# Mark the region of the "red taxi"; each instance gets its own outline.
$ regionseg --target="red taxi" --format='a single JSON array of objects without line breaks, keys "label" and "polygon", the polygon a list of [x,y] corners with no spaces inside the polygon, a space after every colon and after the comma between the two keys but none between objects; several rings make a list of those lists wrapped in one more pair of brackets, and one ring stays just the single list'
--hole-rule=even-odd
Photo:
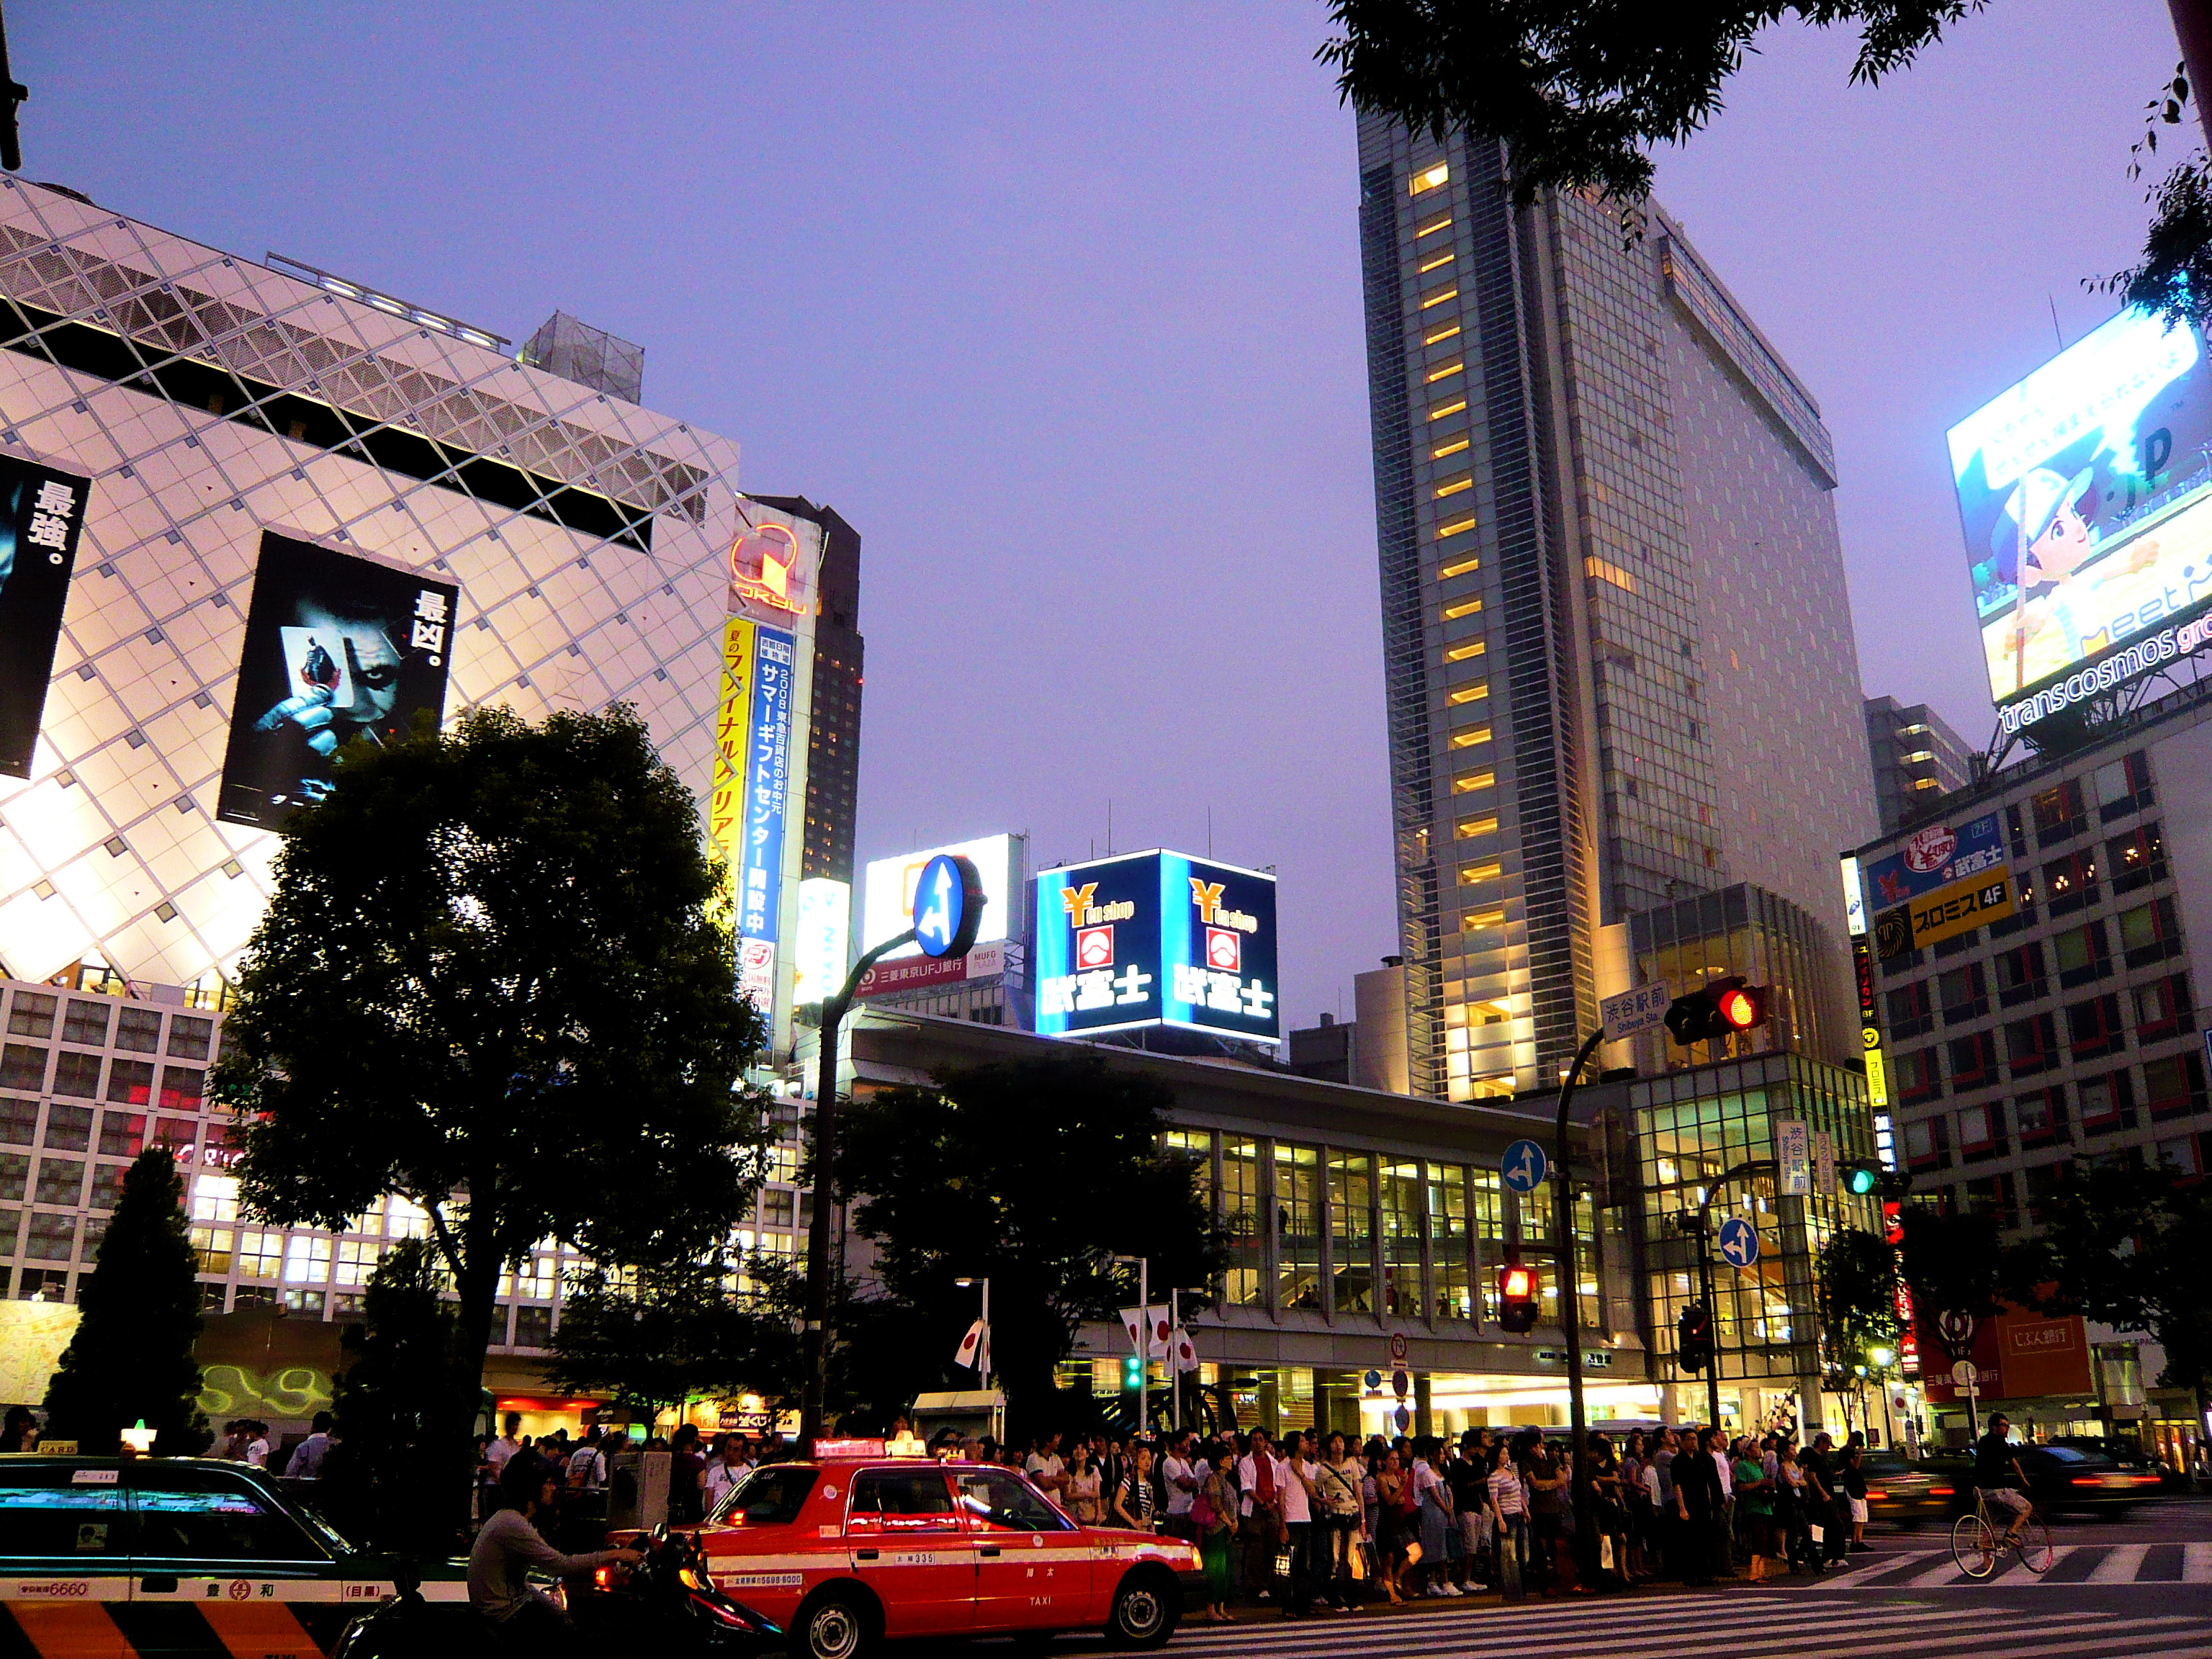
[{"label": "red taxi", "polygon": [[889,1638],[1012,1634],[1042,1640],[1067,1630],[1102,1630],[1113,1646],[1152,1649],[1166,1642],[1177,1623],[1185,1589],[1200,1583],[1200,1559],[1191,1544],[1149,1534],[1079,1525],[1016,1471],[993,1466],[885,1456],[881,1442],[827,1444],[816,1460],[762,1465],[735,1486],[698,1534],[716,1587],[786,1629],[793,1659],[853,1659]]}]

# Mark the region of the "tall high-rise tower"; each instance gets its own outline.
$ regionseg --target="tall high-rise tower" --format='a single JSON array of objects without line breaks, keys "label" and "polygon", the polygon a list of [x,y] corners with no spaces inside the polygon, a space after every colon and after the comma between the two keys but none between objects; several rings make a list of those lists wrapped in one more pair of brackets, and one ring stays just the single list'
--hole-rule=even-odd
[{"label": "tall high-rise tower", "polygon": [[1597,995],[1629,982],[1626,936],[1607,934],[1633,915],[1746,880],[1793,901],[1844,939],[1835,857],[1873,824],[1856,658],[1832,503],[1833,450],[1812,397],[1662,211],[1636,240],[1606,202],[1553,193],[1518,209],[1503,189],[1499,147],[1456,137],[1440,143],[1369,118],[1360,123],[1361,214],[1398,887],[1411,1076],[1416,1091],[1462,1099],[1514,1093],[1556,1078],[1595,1019]]}]

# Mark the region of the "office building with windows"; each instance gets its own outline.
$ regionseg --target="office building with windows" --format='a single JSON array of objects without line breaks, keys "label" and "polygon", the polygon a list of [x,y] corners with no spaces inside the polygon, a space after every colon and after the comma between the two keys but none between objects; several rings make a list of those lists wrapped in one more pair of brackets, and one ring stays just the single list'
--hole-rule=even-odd
[{"label": "office building with windows", "polygon": [[[2191,1177],[2212,1167],[2212,1103],[2206,1089],[2206,1023],[2195,1004],[2212,970],[2212,837],[2206,781],[2212,769],[2212,698],[2201,681],[2094,729],[2090,743],[2013,766],[1945,800],[1942,814],[1859,848],[1854,856],[1869,917],[1875,1034],[1884,1062],[1899,1164],[1914,1176],[1916,1194],[1992,1213],[2008,1231],[2029,1231],[2076,1164],[2120,1161]],[[1990,817],[1999,861],[1976,877],[2007,873],[2017,896],[2012,915],[1912,948],[1882,878],[1906,853],[1948,847],[1968,825]],[[2163,1355],[2139,1338],[2107,1334],[2100,1376],[2127,1378],[2100,1414],[2182,1457],[2193,1403],[2154,1388]]]},{"label": "office building with windows", "polygon": [[1973,778],[1976,757],[1946,722],[1926,704],[1905,705],[1890,696],[1865,699],[1867,738],[1881,832],[1886,834],[1940,810],[1946,796],[1966,787]]},{"label": "office building with windows", "polygon": [[1552,192],[1520,209],[1502,189],[1499,148],[1455,137],[1441,142],[1367,118],[1360,125],[1361,220],[1408,1071],[1415,1091],[1458,1100],[1516,1095],[1553,1079],[1595,1020],[1598,995],[1631,984],[1626,941],[1601,938],[1639,913],[1747,882],[1799,908],[1820,930],[1826,970],[1847,983],[1833,852],[1871,833],[1860,690],[1834,512],[1833,450],[1814,399],[1672,220],[1655,208],[1639,240],[1608,203]]}]

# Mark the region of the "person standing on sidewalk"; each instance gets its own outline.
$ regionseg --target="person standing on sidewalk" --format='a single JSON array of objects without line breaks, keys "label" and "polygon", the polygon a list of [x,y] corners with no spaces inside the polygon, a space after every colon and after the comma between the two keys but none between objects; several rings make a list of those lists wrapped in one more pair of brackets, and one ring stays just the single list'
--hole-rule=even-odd
[{"label": "person standing on sidewalk", "polygon": [[1506,1446],[1501,1444],[1492,1451],[1490,1473],[1485,1484],[1486,1499],[1491,1519],[1495,1561],[1492,1575],[1492,1583],[1510,1598],[1521,1594],[1523,1565],[1527,1557],[1527,1508],[1520,1471]]},{"label": "person standing on sidewalk", "polygon": [[1311,1459],[1304,1435],[1294,1430],[1283,1438],[1284,1455],[1275,1471],[1282,1501],[1282,1519],[1289,1563],[1284,1611],[1288,1616],[1303,1616],[1314,1609],[1316,1565],[1313,1534],[1317,1468]]},{"label": "person standing on sidewalk", "polygon": [[1357,1460],[1349,1454],[1344,1434],[1333,1431],[1327,1437],[1316,1484],[1321,1497],[1326,1547],[1321,1549],[1323,1592],[1331,1606],[1347,1611],[1358,1609],[1359,1584],[1352,1577],[1352,1557],[1358,1549],[1362,1516],[1361,1489],[1363,1472]]},{"label": "person standing on sidewalk", "polygon": [[1265,1431],[1255,1427],[1249,1436],[1247,1450],[1237,1466],[1241,1498],[1239,1537],[1243,1548],[1243,1577],[1246,1590],[1258,1600],[1270,1597],[1277,1547],[1281,1536],[1282,1501],[1276,1473],[1278,1466]]}]

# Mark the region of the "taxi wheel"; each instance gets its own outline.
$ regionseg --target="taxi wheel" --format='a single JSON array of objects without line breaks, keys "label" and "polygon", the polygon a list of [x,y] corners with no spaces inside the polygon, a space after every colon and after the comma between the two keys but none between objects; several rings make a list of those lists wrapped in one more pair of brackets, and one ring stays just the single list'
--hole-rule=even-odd
[{"label": "taxi wheel", "polygon": [[798,1638],[794,1650],[806,1659],[854,1659],[873,1648],[872,1610],[864,1605],[860,1598],[848,1592],[829,1590],[802,1609],[792,1633]]},{"label": "taxi wheel", "polygon": [[1115,1648],[1145,1650],[1164,1645],[1176,1626],[1180,1611],[1180,1593],[1174,1579],[1165,1572],[1139,1571],[1127,1576],[1115,1595],[1105,1632],[1109,1644]]}]

